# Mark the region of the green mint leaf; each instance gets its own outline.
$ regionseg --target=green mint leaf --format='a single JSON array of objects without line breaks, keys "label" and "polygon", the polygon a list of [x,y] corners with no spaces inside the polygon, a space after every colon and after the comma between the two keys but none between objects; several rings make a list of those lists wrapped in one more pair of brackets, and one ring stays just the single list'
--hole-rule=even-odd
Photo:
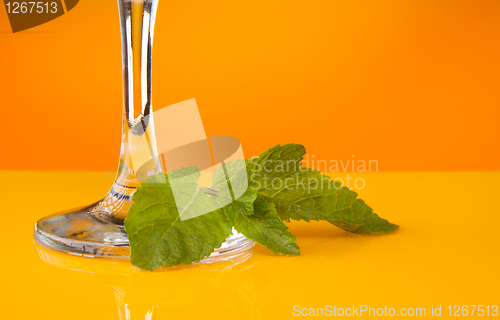
[{"label": "green mint leaf", "polygon": [[388,233],[395,231],[398,227],[397,225],[390,223],[386,220],[381,218],[362,200],[357,198],[357,193],[345,187],[341,187],[339,182],[330,180],[330,178],[315,170],[308,169],[308,171],[299,172],[295,174],[297,185],[304,181],[304,186],[298,186],[291,190],[284,188],[276,190],[273,192],[264,192],[267,200],[275,204],[281,218],[286,221],[295,220],[325,220],[344,230],[354,233],[361,234]]},{"label": "green mint leaf", "polygon": [[[183,168],[178,170],[174,170],[169,175],[159,174],[151,177],[138,188],[132,199],[134,203],[128,211],[129,215],[125,221],[125,230],[128,234],[131,251],[130,259],[132,264],[144,270],[154,270],[161,266],[169,266],[197,262],[208,256],[225,241],[232,231],[232,221],[228,220],[223,210],[217,208],[215,201],[198,189],[196,184],[200,174],[196,168]],[[180,213],[177,207],[172,190],[174,186],[179,190],[185,191],[186,197],[190,197],[188,206]],[[212,212],[186,220],[180,220],[180,214],[189,216],[190,212],[201,208],[213,208]]]},{"label": "green mint leaf", "polygon": [[389,233],[394,231],[399,227],[381,218],[362,200],[357,198],[357,193],[345,187],[318,171],[307,168],[301,168],[302,157],[305,153],[305,148],[299,145],[289,144],[282,146],[278,145],[248,161],[249,189],[256,192],[265,197],[268,202],[275,204],[279,216],[285,221],[296,220],[326,220],[340,228],[350,232],[361,234]]},{"label": "green mint leaf", "polygon": [[[125,221],[125,229],[129,237],[132,264],[142,269],[153,270],[159,267],[198,262],[218,248],[231,233],[233,227],[247,237],[265,246],[271,251],[278,254],[300,254],[294,235],[290,233],[284,221],[297,220],[325,220],[347,231],[360,234],[390,233],[399,227],[381,218],[352,191],[318,171],[300,167],[305,150],[302,145],[289,144],[275,146],[251,159],[226,162],[213,174],[210,188],[219,190],[218,197],[208,197],[197,185],[200,174],[196,168],[182,168],[167,174],[159,174],[151,177],[139,187],[133,198],[134,202]],[[179,212],[175,199],[186,206]],[[171,189],[176,189],[176,199]],[[198,217],[199,212],[209,212]]]},{"label": "green mint leaf", "polygon": [[[277,214],[274,204],[270,204],[261,196],[254,192],[248,192],[224,208],[228,213],[227,215],[233,218],[235,229],[247,237],[266,247],[275,254],[299,255],[300,253],[295,236],[289,231],[286,225]],[[253,207],[253,213],[248,212],[249,207]]]}]

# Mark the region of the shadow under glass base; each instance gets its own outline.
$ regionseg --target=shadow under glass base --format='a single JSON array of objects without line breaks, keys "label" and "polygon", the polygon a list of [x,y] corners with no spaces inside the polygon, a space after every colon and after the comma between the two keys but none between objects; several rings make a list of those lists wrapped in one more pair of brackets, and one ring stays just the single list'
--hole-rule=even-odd
[{"label": "shadow under glass base", "polygon": [[[79,208],[65,212],[48,216],[41,219],[35,224],[34,239],[39,245],[54,250],[74,255],[97,258],[118,259],[129,259],[130,249],[127,234],[122,225],[113,221],[107,221],[99,219],[89,213],[92,206],[88,206],[83,208]],[[251,249],[255,243],[233,229],[233,234],[217,249],[208,257],[202,261],[208,263],[223,260]]]}]

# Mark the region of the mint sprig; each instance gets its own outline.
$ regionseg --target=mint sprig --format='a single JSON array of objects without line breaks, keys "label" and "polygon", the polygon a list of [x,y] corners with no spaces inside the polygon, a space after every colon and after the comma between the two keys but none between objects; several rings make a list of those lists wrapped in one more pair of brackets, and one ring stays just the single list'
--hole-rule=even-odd
[{"label": "mint sprig", "polygon": [[225,207],[228,217],[233,223],[235,229],[247,237],[266,247],[272,252],[277,254],[296,255],[300,254],[299,248],[296,242],[295,236],[289,231],[287,226],[278,215],[274,204],[268,202],[261,196],[254,192],[246,192],[245,194],[232,203]]},{"label": "mint sprig", "polygon": [[[305,149],[302,145],[289,144],[273,147],[247,162],[247,170],[249,178],[249,189],[262,195],[269,202],[275,204],[278,214],[284,221],[297,220],[303,220],[308,222],[312,220],[325,220],[340,228],[353,233],[362,234],[389,233],[394,231],[399,227],[381,218],[362,200],[357,198],[357,193],[342,186],[340,182],[332,180],[317,170],[301,167],[302,158],[305,153]],[[284,182],[276,185],[276,180]]]},{"label": "mint sprig", "polygon": [[[200,175],[196,168],[182,168],[174,173],[178,177],[171,183],[165,174],[158,174],[143,182],[133,197],[134,203],[128,211],[129,215],[125,221],[125,230],[128,234],[131,251],[130,259],[132,264],[144,270],[154,270],[161,266],[171,266],[181,264],[188,264],[199,261],[213,252],[215,248],[220,247],[225,240],[232,232],[232,222],[228,220],[222,208],[218,208],[212,200],[197,188],[197,182]],[[211,212],[194,218],[182,221],[172,191],[173,183],[178,190],[184,189],[187,195],[195,193],[194,198],[181,214],[189,214],[190,209],[195,211],[197,207],[214,208]]]},{"label": "mint sprig", "polygon": [[[283,221],[298,220],[325,220],[347,231],[360,234],[387,233],[395,231],[399,227],[381,218],[352,191],[318,171],[300,167],[305,150],[302,145],[288,144],[273,147],[254,158],[245,160],[246,166],[242,166],[240,160],[228,162],[214,172],[210,188],[218,190],[225,182],[248,178],[248,189],[235,200],[232,191],[221,192],[217,198],[207,196],[201,189],[197,189],[197,182],[200,176],[197,168],[182,168],[167,174],[161,174],[151,177],[139,187],[132,199],[134,203],[129,210],[129,216],[125,221],[125,229],[128,234],[131,251],[131,263],[144,270],[154,270],[161,266],[169,266],[197,262],[208,256],[225,241],[230,234],[233,227],[248,238],[257,242],[277,254],[298,255],[300,252],[294,236]],[[194,195],[188,205],[179,213],[171,188],[176,187],[176,194]],[[209,213],[182,221],[181,216],[196,211],[197,208],[210,209]],[[232,202],[221,207],[218,203],[232,198]],[[232,184],[233,188],[240,188],[242,184]]]}]

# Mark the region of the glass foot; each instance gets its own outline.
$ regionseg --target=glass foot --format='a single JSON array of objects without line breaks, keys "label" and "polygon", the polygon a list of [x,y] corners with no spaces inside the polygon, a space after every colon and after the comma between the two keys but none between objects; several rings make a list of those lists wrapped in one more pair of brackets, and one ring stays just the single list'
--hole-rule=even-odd
[{"label": "glass foot", "polygon": [[[98,218],[94,213],[95,205],[91,205],[48,216],[41,219],[35,224],[34,239],[39,245],[50,249],[75,255],[96,258],[119,259],[129,259],[130,249],[127,235],[122,224],[117,221],[112,221]],[[233,229],[233,234],[217,249],[208,257],[203,260],[205,262],[213,262],[223,260],[250,249],[254,246],[254,242],[248,239]]]}]

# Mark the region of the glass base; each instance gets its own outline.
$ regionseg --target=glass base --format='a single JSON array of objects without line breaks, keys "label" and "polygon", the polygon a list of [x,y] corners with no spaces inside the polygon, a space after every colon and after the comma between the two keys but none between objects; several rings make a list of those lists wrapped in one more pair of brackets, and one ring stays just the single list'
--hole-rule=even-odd
[{"label": "glass base", "polygon": [[[129,259],[130,249],[127,235],[122,225],[116,221],[109,221],[98,218],[92,214],[93,205],[82,208],[80,208],[48,216],[41,219],[35,224],[34,239],[39,245],[54,250],[63,252],[74,255],[97,258],[118,259]],[[203,262],[214,262],[224,260],[253,248],[254,242],[248,239],[238,232],[233,228],[233,234],[217,249],[208,257],[203,260]]]}]

